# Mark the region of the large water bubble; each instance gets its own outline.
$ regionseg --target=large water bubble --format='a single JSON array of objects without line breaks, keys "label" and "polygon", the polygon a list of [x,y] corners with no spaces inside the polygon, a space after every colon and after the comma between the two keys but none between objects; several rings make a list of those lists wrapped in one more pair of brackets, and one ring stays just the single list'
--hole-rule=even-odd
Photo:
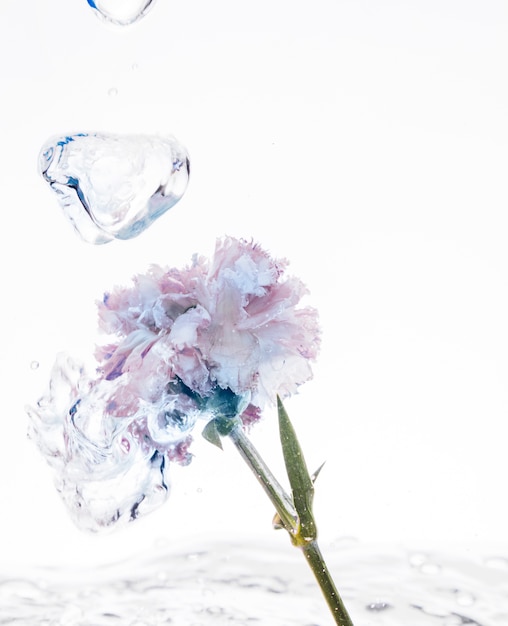
[{"label": "large water bubble", "polygon": [[156,0],[87,0],[89,5],[96,11],[96,15],[101,19],[107,22],[123,26],[131,24],[137,21],[145,15]]},{"label": "large water bubble", "polygon": [[39,170],[57,196],[65,214],[83,240],[96,244],[106,243],[114,239],[129,239],[139,235],[181,198],[188,184],[189,172],[189,159],[186,149],[172,136],[122,135],[98,133],[79,133],[49,139],[42,148],[39,159]]}]

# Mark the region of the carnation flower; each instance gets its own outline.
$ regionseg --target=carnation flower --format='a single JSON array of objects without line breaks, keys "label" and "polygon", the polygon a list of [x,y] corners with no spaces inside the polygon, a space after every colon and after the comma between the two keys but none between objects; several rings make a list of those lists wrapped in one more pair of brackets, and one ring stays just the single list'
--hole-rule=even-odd
[{"label": "carnation flower", "polygon": [[57,486],[78,524],[94,531],[133,518],[158,506],[169,495],[169,462],[189,463],[191,434],[198,420],[239,417],[245,425],[255,422],[265,406],[289,395],[312,376],[310,361],[315,358],[320,344],[316,310],[297,306],[307,291],[299,279],[285,276],[287,261],[275,259],[254,243],[228,237],[218,241],[213,259],[195,256],[189,266],[181,270],[151,266],[147,273],[135,276],[131,287],[113,289],[99,304],[99,326],[109,339],[95,351],[98,364],[96,377],[88,377],[80,364],[61,355],[55,364],[49,391],[29,413],[32,419],[31,434],[57,473]]}]

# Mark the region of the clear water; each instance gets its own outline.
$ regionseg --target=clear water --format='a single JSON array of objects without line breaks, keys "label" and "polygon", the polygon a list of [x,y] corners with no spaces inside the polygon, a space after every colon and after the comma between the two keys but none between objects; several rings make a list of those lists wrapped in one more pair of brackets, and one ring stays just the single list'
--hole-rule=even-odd
[{"label": "clear water", "polygon": [[116,239],[129,239],[137,236],[180,200],[187,187],[189,176],[189,157],[184,147],[173,137],[145,135],[125,135],[98,133],[79,133],[50,138],[41,149],[39,159],[39,171],[54,193],[66,216],[80,237],[86,242],[100,244]]},{"label": "clear water", "polygon": [[[142,556],[100,568],[35,569],[28,573],[0,576],[0,623],[33,626],[104,626],[108,625],[149,626],[172,624],[180,626],[204,626],[210,624],[265,624],[269,626],[327,626],[333,623],[318,589],[299,552],[282,541],[269,548],[220,541],[175,547],[160,542]],[[372,547],[353,541],[342,541],[323,550],[355,625],[360,626],[504,626],[508,623],[508,552],[464,549],[414,550],[397,547]]]},{"label": "clear water", "polygon": [[95,10],[98,17],[106,22],[123,26],[132,24],[144,16],[156,0],[87,0],[89,5]]}]

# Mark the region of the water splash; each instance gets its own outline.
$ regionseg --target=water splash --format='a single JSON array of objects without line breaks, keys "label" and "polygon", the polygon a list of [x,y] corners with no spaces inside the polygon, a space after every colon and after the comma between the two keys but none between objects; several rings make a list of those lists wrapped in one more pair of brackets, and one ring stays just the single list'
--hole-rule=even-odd
[{"label": "water splash", "polygon": [[[177,547],[168,541],[156,543],[141,555],[128,558],[120,563],[101,567],[80,568],[67,566],[34,569],[27,574],[3,575],[0,564],[0,600],[3,621],[36,626],[63,624],[105,626],[122,623],[131,626],[166,624],[185,626],[227,624],[242,626],[248,623],[275,626],[313,626],[328,624],[331,619],[317,587],[298,552],[272,540],[266,546],[235,543],[225,537],[208,544],[201,540],[179,540]],[[330,570],[340,573],[340,589],[355,626],[505,626],[508,622],[508,577],[507,572],[487,566],[478,550],[454,548],[432,553],[432,561],[441,565],[434,575],[423,574],[411,565],[408,552],[400,547],[357,544],[333,550],[323,547]],[[474,601],[464,607],[463,594],[472,596],[474,591]]]},{"label": "water splash", "polygon": [[89,243],[100,244],[116,239],[129,239],[137,236],[146,229],[158,218],[178,202],[186,190],[189,176],[189,159],[186,150],[172,136],[120,135],[97,133],[80,133],[48,139],[41,150],[39,160],[39,171],[55,193],[67,217],[80,237]]},{"label": "water splash", "polygon": [[149,10],[156,0],[87,0],[90,7],[95,10],[97,17],[106,22],[122,26],[133,24],[142,18]]},{"label": "water splash", "polygon": [[[55,472],[56,487],[68,509],[73,520],[81,529],[95,532],[130,522],[158,507],[165,502],[169,494],[169,460],[165,449],[159,449],[139,433],[133,432],[133,421],[126,418],[120,419],[104,414],[108,391],[87,377],[81,364],[62,354],[58,358],[54,366],[49,390],[34,407],[27,407],[30,420],[29,435],[36,443]],[[107,385],[122,384],[119,379]]]},{"label": "water splash", "polygon": [[228,407],[233,406],[232,413],[236,415],[239,399],[223,390],[218,399],[201,398],[192,392],[180,381],[165,382],[162,388],[155,384],[155,390],[148,385],[133,395],[128,388],[132,378],[129,371],[117,376],[93,378],[87,374],[84,365],[64,353],[59,353],[53,367],[48,390],[33,407],[26,407],[29,418],[29,435],[53,469],[56,487],[76,525],[82,529],[95,532],[129,523],[161,506],[168,499],[170,466],[172,462],[188,466],[193,456],[188,450],[192,440],[191,433],[198,419],[206,422],[218,414],[227,415]]}]

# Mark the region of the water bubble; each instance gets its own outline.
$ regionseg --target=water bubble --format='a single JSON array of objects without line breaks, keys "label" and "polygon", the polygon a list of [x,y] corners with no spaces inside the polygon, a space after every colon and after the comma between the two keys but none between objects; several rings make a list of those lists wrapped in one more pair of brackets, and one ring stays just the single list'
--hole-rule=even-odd
[{"label": "water bubble", "polygon": [[32,360],[30,364],[30,368],[33,370],[37,370],[38,369],[40,365],[38,361],[36,360]]},{"label": "water bubble", "polygon": [[123,26],[133,24],[144,16],[155,2],[155,0],[87,0],[90,7],[95,10],[97,17],[104,21],[109,23]]},{"label": "water bubble", "polygon": [[81,238],[89,243],[100,244],[116,239],[129,239],[135,237],[145,230],[159,217],[178,202],[186,190],[189,176],[189,159],[186,150],[172,136],[128,135],[118,135],[98,133],[81,133],[72,135],[50,138],[41,150],[39,161],[39,171],[55,193],[65,214]]},{"label": "water bubble", "polygon": [[366,609],[370,611],[379,612],[392,607],[389,603],[382,601],[377,601],[371,603],[366,606]]},{"label": "water bubble", "polygon": [[147,423],[147,427],[150,434],[154,441],[166,444],[178,442],[186,438],[196,423],[199,413],[193,400],[181,394],[172,394],[163,399],[161,407],[156,405],[148,410]]}]

